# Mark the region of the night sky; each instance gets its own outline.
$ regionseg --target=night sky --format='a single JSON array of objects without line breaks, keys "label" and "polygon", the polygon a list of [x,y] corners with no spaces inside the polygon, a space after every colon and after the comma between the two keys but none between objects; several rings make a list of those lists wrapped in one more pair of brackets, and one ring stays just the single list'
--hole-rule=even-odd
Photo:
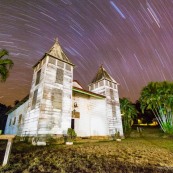
[{"label": "night sky", "polygon": [[101,63],[111,76],[120,84],[119,89],[120,97],[126,97],[134,101],[138,99],[141,89],[151,81],[173,80],[173,0],[80,0],[0,0],[0,49],[4,48],[8,50],[15,65],[11,71],[10,76],[5,83],[0,83],[0,103],[9,104],[13,105],[15,100],[20,100],[28,94],[30,89],[33,72],[32,66],[43,56],[45,52],[49,50],[53,44],[56,37],[58,37],[59,42],[67,56],[76,66],[74,73],[74,79],[78,80],[86,89],[88,85],[95,75]]}]

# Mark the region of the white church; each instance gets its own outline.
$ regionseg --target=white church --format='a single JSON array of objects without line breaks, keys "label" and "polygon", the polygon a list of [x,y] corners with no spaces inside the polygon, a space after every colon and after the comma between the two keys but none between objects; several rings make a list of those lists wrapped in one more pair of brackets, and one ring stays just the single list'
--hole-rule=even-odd
[{"label": "white church", "polygon": [[5,134],[15,134],[19,136],[27,136],[34,137],[44,135],[62,136],[67,133],[67,128],[73,128],[79,137],[105,136],[109,136],[119,132],[121,136],[123,136],[123,132],[118,91],[118,84],[106,71],[102,66],[99,68],[97,73],[89,85],[89,90],[85,90],[76,80],[73,80],[73,74],[74,64],[66,57],[57,39],[51,49],[34,65],[33,70],[34,70],[31,88],[29,95],[25,98],[11,110],[8,113],[8,117],[5,130]]}]

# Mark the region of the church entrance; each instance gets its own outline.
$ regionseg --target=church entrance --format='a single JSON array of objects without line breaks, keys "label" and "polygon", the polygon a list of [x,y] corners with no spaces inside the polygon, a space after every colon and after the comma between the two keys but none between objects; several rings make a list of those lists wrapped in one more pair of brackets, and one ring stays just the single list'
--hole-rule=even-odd
[{"label": "church entrance", "polygon": [[71,128],[74,129],[75,127],[75,119],[71,119]]}]

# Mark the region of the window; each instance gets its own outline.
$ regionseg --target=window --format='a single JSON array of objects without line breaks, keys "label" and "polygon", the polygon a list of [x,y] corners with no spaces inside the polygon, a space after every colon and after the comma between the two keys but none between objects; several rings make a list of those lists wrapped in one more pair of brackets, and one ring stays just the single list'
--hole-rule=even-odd
[{"label": "window", "polygon": [[117,89],[117,85],[115,83],[114,85],[114,89]]},{"label": "window", "polygon": [[34,91],[34,94],[32,102],[32,109],[34,109],[36,104],[37,98],[38,89]]},{"label": "window", "polygon": [[110,81],[110,87],[113,88],[113,85]]},{"label": "window", "polygon": [[68,64],[66,64],[66,70],[71,71],[71,66]]},{"label": "window", "polygon": [[100,86],[104,86],[104,81],[100,81]]},{"label": "window", "polygon": [[56,83],[63,84],[63,79],[64,71],[61,69],[57,68],[56,77]]},{"label": "window", "polygon": [[13,125],[15,125],[16,121],[16,117],[14,117]]},{"label": "window", "polygon": [[109,81],[106,81],[106,86],[109,86]]},{"label": "window", "polygon": [[39,84],[40,81],[41,69],[37,72],[36,83],[35,85]]},{"label": "window", "polygon": [[11,126],[11,124],[12,120],[10,118],[9,126]]},{"label": "window", "polygon": [[60,61],[58,61],[58,66],[64,68],[64,62]]},{"label": "window", "polygon": [[53,89],[51,98],[54,110],[55,109],[60,109],[61,111],[62,107],[62,93],[63,95],[62,90],[58,89]]},{"label": "window", "polygon": [[22,123],[22,114],[19,115],[18,124],[20,124]]},{"label": "window", "polygon": [[49,63],[56,65],[56,59],[51,57],[49,57]]},{"label": "window", "polygon": [[114,100],[114,93],[113,89],[110,89],[110,95],[112,100]]}]

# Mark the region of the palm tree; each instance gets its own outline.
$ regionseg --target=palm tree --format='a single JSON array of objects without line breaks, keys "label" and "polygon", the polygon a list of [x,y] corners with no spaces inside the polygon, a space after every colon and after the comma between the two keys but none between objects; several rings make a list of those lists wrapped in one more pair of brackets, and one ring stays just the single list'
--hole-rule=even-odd
[{"label": "palm tree", "polygon": [[3,59],[4,56],[7,55],[8,55],[8,51],[4,49],[2,50],[0,50],[0,80],[3,82],[5,82],[9,74],[9,69],[12,68],[13,64],[13,61],[9,59],[5,58],[7,59]]},{"label": "palm tree", "polygon": [[121,99],[120,97],[120,105],[121,113],[123,116],[123,129],[125,134],[126,134],[130,133],[132,124],[134,118],[137,114],[137,111],[135,107],[132,103],[132,102],[127,99],[128,98],[123,98]]},{"label": "palm tree", "polygon": [[161,127],[164,132],[169,133],[173,133],[173,83],[169,83],[165,81],[163,82],[150,82],[147,86],[142,89],[141,94],[140,100],[141,106],[141,108],[144,112],[144,109],[148,109],[152,110]]}]

